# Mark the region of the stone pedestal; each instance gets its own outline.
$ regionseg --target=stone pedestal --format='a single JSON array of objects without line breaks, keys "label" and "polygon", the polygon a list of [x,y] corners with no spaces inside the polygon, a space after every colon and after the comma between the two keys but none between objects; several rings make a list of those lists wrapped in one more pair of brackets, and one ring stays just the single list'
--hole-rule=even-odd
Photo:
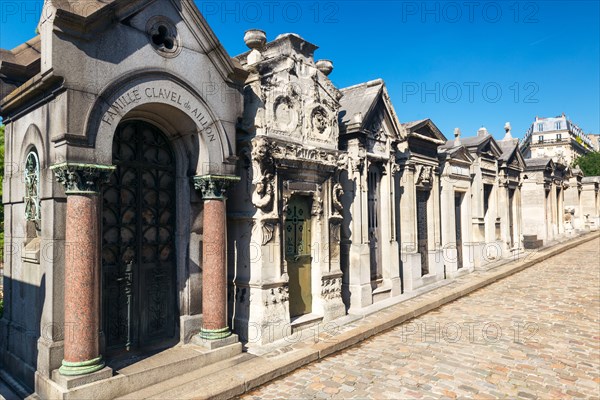
[{"label": "stone pedestal", "polygon": [[202,300],[203,322],[200,334],[200,340],[209,341],[226,339],[232,334],[227,322],[227,273],[226,244],[226,201],[225,192],[230,185],[239,181],[239,177],[229,176],[209,176],[194,177],[195,189],[201,190],[204,201],[203,264],[203,279]]},{"label": "stone pedestal", "polygon": [[[105,182],[115,167],[80,164],[64,163],[52,167],[60,183],[64,185],[67,198],[65,249],[65,282],[64,286],[65,308],[64,360],[59,371],[61,376],[75,376],[91,374],[104,369],[104,363],[99,351],[100,269],[99,195],[101,183]],[[112,374],[104,372],[99,379]]]}]

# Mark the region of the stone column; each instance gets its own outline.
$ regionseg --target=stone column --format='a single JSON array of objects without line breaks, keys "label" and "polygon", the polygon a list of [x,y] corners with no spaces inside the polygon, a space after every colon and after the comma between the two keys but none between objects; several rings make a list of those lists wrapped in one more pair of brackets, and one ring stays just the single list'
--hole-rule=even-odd
[{"label": "stone column", "polygon": [[228,338],[232,334],[227,322],[227,269],[226,246],[226,201],[225,192],[229,186],[239,181],[240,177],[228,176],[207,175],[194,177],[195,189],[201,191],[204,203],[203,242],[203,277],[202,300],[203,322],[200,334],[200,339],[213,341]]},{"label": "stone column", "polygon": [[60,374],[66,376],[86,375],[100,370],[105,366],[99,351],[100,311],[100,212],[99,196],[101,184],[107,181],[116,167],[73,163],[63,163],[51,167],[57,176],[57,181],[63,185],[67,196],[65,246],[64,320],[65,324],[64,345],[64,359],[59,370]]}]

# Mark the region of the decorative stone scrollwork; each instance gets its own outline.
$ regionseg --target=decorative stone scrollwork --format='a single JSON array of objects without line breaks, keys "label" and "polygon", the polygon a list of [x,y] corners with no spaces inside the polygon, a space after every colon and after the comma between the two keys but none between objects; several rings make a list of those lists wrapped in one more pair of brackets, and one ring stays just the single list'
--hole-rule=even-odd
[{"label": "decorative stone scrollwork", "polygon": [[338,215],[342,213],[343,209],[342,196],[343,198],[344,192],[342,185],[339,182],[334,185],[332,199],[334,214]]},{"label": "decorative stone scrollwork", "polygon": [[274,236],[275,229],[277,225],[277,221],[264,221],[262,224],[262,243],[260,243],[264,246],[271,242],[273,240]]},{"label": "decorative stone scrollwork", "polygon": [[40,194],[40,165],[38,156],[35,151],[31,151],[26,158],[25,169],[25,195],[24,199],[25,205],[25,212],[26,220],[35,222],[37,227],[39,228],[39,222],[41,219]]},{"label": "decorative stone scrollwork", "polygon": [[424,166],[420,165],[417,167],[416,178],[416,185],[431,185],[433,182],[433,167],[431,166]]},{"label": "decorative stone scrollwork", "polygon": [[402,171],[402,167],[395,159],[392,163],[392,168],[391,168],[393,176],[398,174]]},{"label": "decorative stone scrollwork", "polygon": [[270,212],[273,208],[275,193],[274,183],[275,173],[275,163],[272,155],[273,151],[273,146],[265,139],[261,137],[256,137],[253,142],[252,159],[256,166],[254,183],[256,187],[252,197],[253,205],[264,212]]},{"label": "decorative stone scrollwork", "polygon": [[322,298],[326,300],[331,300],[341,298],[342,277],[338,278],[326,278],[322,280],[322,284],[321,293]]},{"label": "decorative stone scrollwork", "polygon": [[240,178],[236,176],[218,175],[208,175],[204,176],[198,176],[194,177],[194,186],[196,190],[200,190],[204,200],[222,200],[226,199],[225,193],[228,188],[239,181],[240,181]]},{"label": "decorative stone scrollwork", "polygon": [[499,186],[505,188],[509,186],[509,179],[505,176],[499,176],[498,179]]},{"label": "decorative stone scrollwork", "polygon": [[75,163],[63,163],[50,167],[57,177],[57,181],[65,187],[65,194],[99,194],[103,183],[107,183],[116,166],[111,166]]},{"label": "decorative stone scrollwork", "polygon": [[274,178],[272,174],[267,174],[255,183],[256,189],[252,196],[252,202],[254,206],[258,208],[264,212],[272,211],[273,207],[274,197],[275,193],[273,181]]},{"label": "decorative stone scrollwork", "polygon": [[323,213],[323,201],[321,193],[323,187],[319,186],[318,186],[316,191],[313,196],[313,200],[312,205],[311,214],[316,217],[321,217]]},{"label": "decorative stone scrollwork", "polygon": [[314,109],[313,110],[311,115],[312,131],[324,136],[329,127],[329,122],[328,124],[329,117],[327,113],[323,107],[319,106]]},{"label": "decorative stone scrollwork", "polygon": [[264,299],[264,304],[266,308],[272,305],[283,304],[289,301],[289,286],[282,286],[284,287],[271,288],[267,295]]},{"label": "decorative stone scrollwork", "polygon": [[272,155],[278,159],[308,161],[312,161],[327,165],[328,166],[336,166],[338,158],[337,152],[332,152],[324,151],[313,148],[309,148],[305,146],[292,144],[287,144],[284,146],[274,146],[272,149]]},{"label": "decorative stone scrollwork", "polygon": [[297,128],[299,121],[299,117],[298,113],[297,108],[291,98],[286,96],[281,96],[275,100],[273,113],[277,129],[278,129],[284,132],[293,132]]}]

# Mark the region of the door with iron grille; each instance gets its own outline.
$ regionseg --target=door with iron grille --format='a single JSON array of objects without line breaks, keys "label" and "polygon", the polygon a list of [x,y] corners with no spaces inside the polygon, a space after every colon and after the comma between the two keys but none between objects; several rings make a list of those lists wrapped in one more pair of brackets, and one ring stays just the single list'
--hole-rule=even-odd
[{"label": "door with iron grille", "polygon": [[381,260],[380,229],[380,206],[379,202],[381,174],[378,166],[372,165],[369,169],[367,179],[368,192],[367,196],[368,214],[368,235],[370,255],[370,260],[371,282],[376,285],[382,280],[382,264]]},{"label": "door with iron grille", "polygon": [[514,230],[514,204],[513,206],[515,195],[515,189],[509,189],[509,201],[508,199],[509,207],[508,213],[509,215],[509,233],[510,247],[513,248],[515,243]]},{"label": "door with iron grille", "polygon": [[311,252],[311,215],[309,203],[309,198],[301,196],[295,196],[289,201],[285,217],[285,228],[286,260],[288,269],[290,297],[290,317],[295,317],[311,313],[312,309],[311,266],[312,261]]},{"label": "door with iron grille", "polygon": [[430,191],[421,190],[417,190],[417,229],[418,251],[421,255],[421,272],[422,276],[429,274],[429,262],[428,258],[429,254],[428,249],[428,224],[427,207],[430,194]]},{"label": "door with iron grille", "polygon": [[159,346],[174,338],[176,332],[175,241],[175,159],[169,143],[159,129],[145,122],[136,121],[121,124],[117,129],[113,143],[113,162],[117,168],[103,192],[103,218],[102,235],[103,327],[108,354],[113,354]]},{"label": "door with iron grille", "polygon": [[463,199],[463,195],[460,193],[455,193],[455,233],[456,239],[457,261],[457,269],[463,268],[463,252],[462,229],[462,217],[461,208]]}]

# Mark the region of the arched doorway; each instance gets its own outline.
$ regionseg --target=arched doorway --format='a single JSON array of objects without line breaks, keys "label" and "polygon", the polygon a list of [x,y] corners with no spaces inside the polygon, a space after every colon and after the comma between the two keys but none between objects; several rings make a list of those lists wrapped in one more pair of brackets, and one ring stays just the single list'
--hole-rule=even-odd
[{"label": "arched doorway", "polygon": [[113,163],[117,168],[103,192],[102,224],[102,294],[103,326],[107,355],[139,350],[147,350],[170,344],[176,335],[176,272],[175,231],[176,189],[175,156],[169,143],[162,132],[153,125],[140,121],[128,121],[119,125],[114,136],[113,145]]}]

